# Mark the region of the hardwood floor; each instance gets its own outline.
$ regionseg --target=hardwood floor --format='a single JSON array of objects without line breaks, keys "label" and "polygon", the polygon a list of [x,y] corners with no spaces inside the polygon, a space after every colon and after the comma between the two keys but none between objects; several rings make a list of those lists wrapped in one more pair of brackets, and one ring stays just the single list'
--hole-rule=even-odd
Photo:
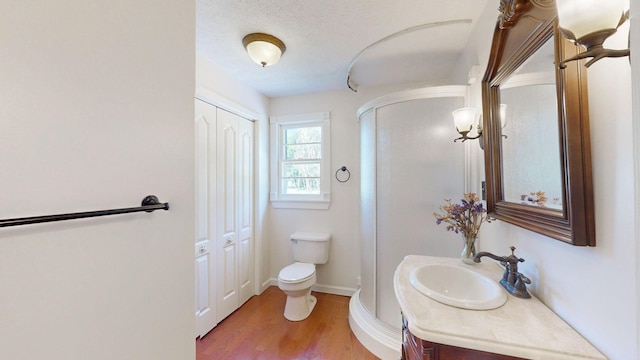
[{"label": "hardwood floor", "polygon": [[358,341],[351,331],[348,322],[348,309],[349,297],[313,292],[319,301],[309,318],[299,322],[292,322],[285,319],[283,315],[286,296],[278,287],[271,286],[259,296],[253,297],[239,309],[224,320],[208,334],[196,341],[196,360],[227,359],[334,359],[357,360],[378,359]]}]

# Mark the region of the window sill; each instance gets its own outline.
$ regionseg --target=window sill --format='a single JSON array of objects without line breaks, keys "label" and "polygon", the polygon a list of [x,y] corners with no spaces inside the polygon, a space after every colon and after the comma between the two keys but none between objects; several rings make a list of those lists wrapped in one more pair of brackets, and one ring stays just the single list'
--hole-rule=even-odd
[{"label": "window sill", "polygon": [[322,210],[327,210],[330,206],[330,201],[326,200],[270,200],[272,207],[276,209],[299,209]]}]

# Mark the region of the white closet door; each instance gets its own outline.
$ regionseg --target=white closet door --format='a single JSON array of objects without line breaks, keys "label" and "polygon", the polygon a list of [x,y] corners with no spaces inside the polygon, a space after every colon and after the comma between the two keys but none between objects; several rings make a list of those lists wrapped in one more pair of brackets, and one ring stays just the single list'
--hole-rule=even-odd
[{"label": "white closet door", "polygon": [[238,195],[237,199],[238,211],[238,236],[239,294],[239,305],[241,305],[249,299],[255,293],[254,280],[254,256],[253,225],[253,176],[254,126],[253,122],[240,118],[238,124],[239,135],[238,140],[238,174],[237,189]]},{"label": "white closet door", "polygon": [[253,228],[252,224],[253,202],[253,123],[237,115],[218,108],[217,115],[217,207],[216,215],[217,225],[216,247],[218,252],[217,316],[219,322],[233,312],[254,294],[254,284]]},{"label": "white closet door", "polygon": [[216,307],[216,277],[215,258],[212,241],[215,235],[215,220],[210,211],[215,206],[215,187],[210,186],[215,179],[216,171],[215,135],[216,131],[216,108],[199,100],[195,100],[196,158],[196,225],[197,229],[195,247],[195,298],[196,332],[195,337],[203,336],[217,324]]},{"label": "white closet door", "polygon": [[238,120],[237,116],[221,109],[217,109],[217,193],[218,197],[216,214],[217,224],[216,248],[218,252],[217,260],[218,276],[218,297],[217,302],[218,318],[219,322],[237,309],[239,301],[238,294],[238,253],[237,210],[236,204],[237,194],[237,156]]}]

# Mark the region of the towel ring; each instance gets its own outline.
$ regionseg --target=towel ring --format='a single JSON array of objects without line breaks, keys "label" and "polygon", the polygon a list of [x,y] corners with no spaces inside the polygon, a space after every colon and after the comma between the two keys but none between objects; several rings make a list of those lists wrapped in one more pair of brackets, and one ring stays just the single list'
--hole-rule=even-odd
[{"label": "towel ring", "polygon": [[[349,170],[348,170],[346,166],[343,166],[337,170],[335,174],[336,180],[342,183],[346,182],[350,179],[351,175]],[[340,171],[348,173],[347,174],[346,179],[342,180],[339,178],[338,174]]]}]

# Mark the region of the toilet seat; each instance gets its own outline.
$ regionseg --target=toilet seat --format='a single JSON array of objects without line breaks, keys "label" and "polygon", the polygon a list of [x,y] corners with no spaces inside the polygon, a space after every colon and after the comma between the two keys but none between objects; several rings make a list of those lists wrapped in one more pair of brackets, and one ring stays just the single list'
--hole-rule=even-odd
[{"label": "toilet seat", "polygon": [[279,281],[286,283],[296,283],[303,282],[309,279],[314,276],[315,272],[315,265],[313,264],[296,262],[296,263],[287,266],[280,271],[279,276]]}]

